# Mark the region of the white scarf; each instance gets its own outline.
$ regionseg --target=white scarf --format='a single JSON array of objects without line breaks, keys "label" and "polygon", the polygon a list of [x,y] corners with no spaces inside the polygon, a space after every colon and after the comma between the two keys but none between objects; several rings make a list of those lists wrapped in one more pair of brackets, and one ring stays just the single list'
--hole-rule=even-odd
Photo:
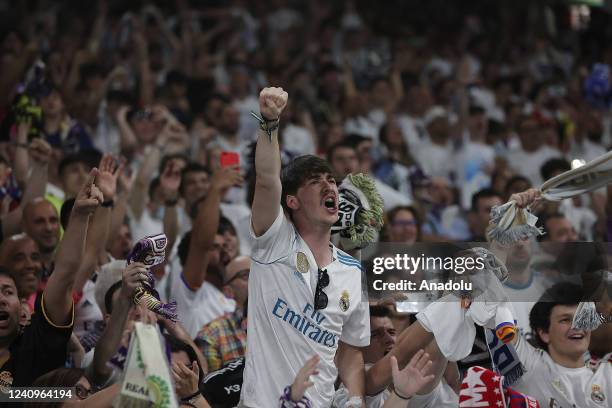
[{"label": "white scarf", "polygon": [[[565,172],[543,183],[540,189],[543,198],[549,201],[559,201],[577,196],[603,187],[612,182],[612,151],[603,155],[578,168]],[[492,208],[491,213],[490,229],[488,233],[490,238],[504,245],[510,245],[520,240],[543,234],[543,231],[535,226],[537,218],[525,208],[518,208],[513,200],[500,206]],[[602,317],[597,313],[593,302],[581,302],[573,319],[572,328],[586,330],[595,330],[603,321]]]},{"label": "white scarf", "polygon": [[120,393],[114,403],[114,407],[129,407],[136,408],[152,406],[156,408],[177,408],[178,404],[170,374],[166,355],[161,338],[161,334],[156,326],[135,322],[134,332],[131,339],[123,378]]},{"label": "white scarf", "polygon": [[[611,151],[578,168],[565,172],[544,182],[539,189],[542,193],[542,197],[549,201],[560,201],[567,198],[571,198],[600,188],[612,182],[612,151]],[[543,231],[535,226],[537,218],[526,209],[518,208],[513,200],[500,206],[492,208],[491,213],[490,229],[488,233],[489,237],[503,245],[510,245],[520,240],[543,234]]]}]

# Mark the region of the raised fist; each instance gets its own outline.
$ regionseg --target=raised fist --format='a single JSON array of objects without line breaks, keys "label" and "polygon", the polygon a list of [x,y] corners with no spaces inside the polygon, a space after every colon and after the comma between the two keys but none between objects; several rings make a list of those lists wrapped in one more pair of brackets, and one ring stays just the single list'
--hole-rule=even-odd
[{"label": "raised fist", "polygon": [[261,116],[268,121],[273,121],[279,118],[287,104],[288,98],[288,94],[281,87],[267,87],[260,92],[259,99],[259,104]]}]

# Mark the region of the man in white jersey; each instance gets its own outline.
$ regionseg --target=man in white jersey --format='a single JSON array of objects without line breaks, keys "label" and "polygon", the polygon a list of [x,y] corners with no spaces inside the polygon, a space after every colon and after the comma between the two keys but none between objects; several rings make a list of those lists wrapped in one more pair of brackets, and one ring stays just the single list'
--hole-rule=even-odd
[{"label": "man in white jersey", "polygon": [[334,393],[334,383],[338,374],[352,397],[363,402],[364,390],[364,364],[361,348],[369,344],[369,324],[368,303],[362,297],[360,262],[330,244],[330,229],[338,217],[338,190],[328,162],[314,156],[303,156],[294,160],[283,170],[281,183],[281,168],[277,130],[279,117],[287,103],[288,95],[280,88],[264,88],[259,97],[260,113],[263,120],[259,131],[255,157],[256,183],[251,219],[252,263],[249,286],[247,353],[241,399],[241,406],[260,408],[277,406],[279,398],[288,381],[294,377],[306,361],[316,353],[319,357],[318,374],[312,378],[314,385],[305,393],[315,407],[329,407]]}]

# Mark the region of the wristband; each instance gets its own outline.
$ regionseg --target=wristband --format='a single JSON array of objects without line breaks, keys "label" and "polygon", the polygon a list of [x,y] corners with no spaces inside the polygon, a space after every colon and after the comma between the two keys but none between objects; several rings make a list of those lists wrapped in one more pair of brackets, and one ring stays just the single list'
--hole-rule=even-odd
[{"label": "wristband", "polygon": [[272,120],[270,120],[258,115],[252,111],[250,113],[253,117],[257,119],[260,124],[260,129],[269,135],[270,142],[272,138],[272,132],[279,128],[279,118]]},{"label": "wristband", "polygon": [[395,388],[393,391],[397,397],[398,397],[403,400],[409,400],[413,397],[412,396],[408,397],[403,396],[399,393],[398,392]]},{"label": "wristband", "polygon": [[102,207],[107,208],[112,208],[114,205],[114,200],[105,200],[101,205]]},{"label": "wristband", "polygon": [[199,390],[194,393],[188,396],[181,399],[181,402],[186,402],[188,403],[193,402],[191,400],[196,398],[200,396],[201,394]]},{"label": "wristband", "polygon": [[291,386],[286,386],[284,391],[279,400],[281,408],[312,408],[312,404],[308,398],[304,396],[301,400],[296,402],[292,400],[291,395]]}]

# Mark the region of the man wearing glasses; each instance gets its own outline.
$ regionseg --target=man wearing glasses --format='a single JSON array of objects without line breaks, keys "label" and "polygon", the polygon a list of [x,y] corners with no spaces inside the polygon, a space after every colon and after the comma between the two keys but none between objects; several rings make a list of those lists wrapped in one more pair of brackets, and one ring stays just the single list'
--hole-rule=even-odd
[{"label": "man wearing glasses", "polygon": [[236,308],[234,312],[226,314],[205,325],[198,334],[195,341],[207,361],[207,372],[217,371],[230,361],[244,356],[246,348],[247,328],[246,307],[248,292],[248,283],[251,263],[250,258],[243,256],[238,256],[228,263],[223,274],[223,291],[225,295],[236,302]]},{"label": "man wearing glasses", "polygon": [[317,354],[320,358],[317,374],[310,378],[314,385],[305,392],[315,407],[329,407],[334,393],[334,383],[338,374],[358,407],[364,401],[364,365],[361,347],[368,346],[370,337],[368,304],[361,296],[361,268],[358,261],[330,244],[330,229],[338,218],[338,192],[332,170],[327,162],[315,156],[302,156],[294,160],[281,172],[278,138],[278,120],[287,103],[288,95],[280,88],[265,88],[260,94],[260,127],[255,155],[256,183],[251,219],[252,261],[249,289],[247,353],[242,392],[242,406],[259,408],[276,406],[288,380],[292,379],[308,359]]}]

